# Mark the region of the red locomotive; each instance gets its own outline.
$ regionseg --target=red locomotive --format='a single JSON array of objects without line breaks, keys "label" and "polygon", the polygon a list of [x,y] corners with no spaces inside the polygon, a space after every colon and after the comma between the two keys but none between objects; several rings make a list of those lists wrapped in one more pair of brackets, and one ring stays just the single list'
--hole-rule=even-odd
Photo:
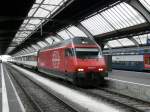
[{"label": "red locomotive", "polygon": [[82,37],[74,37],[76,38],[69,39],[64,41],[60,43],[55,44],[47,48],[45,48],[41,50],[37,53],[37,67],[40,72],[43,72],[51,76],[66,79],[64,80],[68,80],[74,83],[74,84],[81,85],[85,84],[88,85],[98,84],[102,82],[103,82],[105,76],[106,77],[108,75],[106,66],[105,61],[100,48],[98,44],[97,44],[92,40],[88,38]]},{"label": "red locomotive", "polygon": [[65,41],[61,43],[56,44],[48,48],[43,49],[39,51],[38,56],[38,70],[45,73],[53,76],[58,77],[69,80],[76,84],[85,83],[98,83],[102,80],[107,76],[107,73],[105,61],[103,57],[100,49],[98,45],[93,41],[88,38],[78,37],[71,39]]}]

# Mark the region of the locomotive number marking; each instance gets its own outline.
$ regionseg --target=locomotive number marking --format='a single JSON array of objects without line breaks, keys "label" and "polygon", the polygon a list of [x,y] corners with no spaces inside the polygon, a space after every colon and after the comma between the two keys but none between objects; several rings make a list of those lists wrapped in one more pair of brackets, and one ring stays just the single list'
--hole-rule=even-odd
[{"label": "locomotive number marking", "polygon": [[59,68],[60,60],[59,52],[58,51],[54,51],[52,55],[52,62],[53,68]]}]

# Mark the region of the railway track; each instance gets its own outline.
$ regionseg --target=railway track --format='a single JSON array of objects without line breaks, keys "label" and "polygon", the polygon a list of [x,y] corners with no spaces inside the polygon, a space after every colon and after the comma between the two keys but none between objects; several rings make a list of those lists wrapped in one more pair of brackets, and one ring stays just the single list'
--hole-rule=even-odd
[{"label": "railway track", "polygon": [[[32,80],[27,77],[23,75],[20,75],[20,73],[16,73],[19,71],[15,71],[15,76],[14,73],[14,69],[12,72],[12,68],[8,67],[9,71],[9,73],[13,78],[13,79],[21,89],[29,100],[32,105],[32,106],[36,111],[37,112],[61,112],[59,111],[64,112],[62,111],[67,112],[78,112],[78,110],[76,110],[71,106],[67,104],[56,96],[52,94],[51,93],[40,86],[32,81]],[[41,90],[39,91],[43,91],[43,93],[40,94],[43,94],[44,92],[44,96],[45,94],[49,97],[51,98],[49,99],[54,99],[55,101],[53,102],[57,103],[56,102],[59,104],[55,105],[54,103],[50,105],[54,105],[58,108],[57,109],[55,108],[51,110],[48,110],[47,107],[38,100],[36,99],[38,98],[33,95],[29,93],[32,93],[27,89],[26,88],[24,82],[25,82],[29,83],[27,84],[32,83],[31,85],[32,85],[36,86],[36,90],[37,88]],[[20,76],[19,78],[16,74],[19,74]],[[23,79],[25,81],[22,81]],[[20,80],[21,78],[22,80]],[[30,85],[26,85],[28,86]]]},{"label": "railway track", "polygon": [[[69,87],[70,88],[72,88],[83,92],[89,95],[89,96],[96,97],[98,99],[102,99],[107,100],[107,101],[112,103],[112,104],[116,103],[124,107],[129,109],[133,112],[150,112],[150,106],[149,102],[147,102],[137,99],[124,95],[121,94],[110,90],[106,88],[102,88],[88,89],[87,88],[85,89],[76,87],[73,85],[68,85],[68,83],[64,83],[63,81],[56,80],[56,82],[61,83],[61,84]],[[30,80],[31,82],[31,79],[27,79]],[[36,70],[35,73],[37,73]],[[60,100],[59,97],[58,100]]]},{"label": "railway track", "polygon": [[114,92],[110,90],[103,88],[100,88],[96,89],[90,89],[84,90],[82,91],[86,91],[86,93],[99,98],[100,97],[104,98],[105,99],[110,100],[110,101],[115,103],[115,102],[125,106],[126,107],[131,108],[133,111],[138,112],[150,112],[150,103],[145,101],[144,101],[134,98],[124,95],[120,94],[121,93]]}]

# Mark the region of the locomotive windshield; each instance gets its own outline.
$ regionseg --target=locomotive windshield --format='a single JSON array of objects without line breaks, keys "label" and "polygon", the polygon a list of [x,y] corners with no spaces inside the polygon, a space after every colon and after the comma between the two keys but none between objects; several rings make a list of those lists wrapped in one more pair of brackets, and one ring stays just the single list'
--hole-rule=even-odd
[{"label": "locomotive windshield", "polygon": [[76,48],[75,50],[76,56],[77,58],[86,59],[100,58],[101,57],[101,53],[99,49],[97,48]]}]

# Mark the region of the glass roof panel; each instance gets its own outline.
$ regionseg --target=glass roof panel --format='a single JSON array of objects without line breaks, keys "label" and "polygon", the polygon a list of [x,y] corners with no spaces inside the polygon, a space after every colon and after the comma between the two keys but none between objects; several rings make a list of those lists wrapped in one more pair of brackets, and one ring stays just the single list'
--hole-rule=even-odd
[{"label": "glass roof panel", "polygon": [[56,37],[55,36],[51,36],[52,39],[53,37],[54,43],[57,42],[61,42],[59,41],[61,40]]},{"label": "glass roof panel", "polygon": [[30,10],[28,14],[29,18],[30,17],[34,14],[37,9],[38,8],[35,8],[39,6],[36,4],[34,4]]},{"label": "glass roof panel", "polygon": [[34,30],[36,27],[32,25],[27,25],[26,28],[28,30]]},{"label": "glass roof panel", "polygon": [[16,38],[12,40],[15,42],[22,41],[24,39],[22,38]]},{"label": "glass roof panel", "polygon": [[73,38],[73,35],[69,32],[67,30],[63,30],[57,33],[57,34],[63,38],[65,40],[66,39]]},{"label": "glass roof panel", "polygon": [[112,40],[107,43],[110,47],[121,47],[122,45],[116,40]]},{"label": "glass roof panel", "polygon": [[36,0],[36,3],[40,3],[45,0]]},{"label": "glass roof panel", "polygon": [[[18,40],[16,39],[15,38],[17,38],[21,36],[23,39],[19,42],[20,44],[29,36],[38,28],[39,28],[40,24],[44,22],[44,21],[48,19],[45,18],[48,18],[53,13],[57,10],[64,4],[68,1],[66,0],[36,0],[32,7],[28,13],[28,16],[27,17],[22,24],[19,29],[20,30],[33,30],[29,32],[23,37],[22,33],[16,33],[15,37],[14,37],[14,40]],[[54,40],[58,41],[57,39]]]},{"label": "glass roof panel", "polygon": [[122,25],[120,25],[122,24],[118,22],[118,18],[116,16],[115,17],[113,13],[113,16],[110,12],[110,10],[106,10],[106,11],[101,13],[101,15],[105,17],[109,22],[110,23],[113,25],[114,29],[121,28]]},{"label": "glass roof panel", "polygon": [[140,39],[139,36],[134,36],[133,38],[140,44],[142,44]]},{"label": "glass roof panel", "polygon": [[83,32],[75,26],[71,26],[66,29],[73,34],[75,36],[87,37],[84,32]]},{"label": "glass roof panel", "polygon": [[8,53],[14,49],[16,47],[8,47],[6,53]]},{"label": "glass roof panel", "polygon": [[29,22],[29,24],[31,24],[35,25],[40,23],[42,21],[39,19],[31,19]]},{"label": "glass roof panel", "polygon": [[139,0],[148,11],[150,12],[150,0]]},{"label": "glass roof panel", "polygon": [[108,48],[108,45],[105,45],[104,48]]},{"label": "glass roof panel", "polygon": [[138,37],[141,39],[142,44],[147,44],[147,35],[142,35]]},{"label": "glass roof panel", "polygon": [[19,32],[16,34],[16,38],[24,38],[22,37],[29,35],[27,33],[23,32]]},{"label": "glass roof panel", "polygon": [[48,17],[46,16],[50,13],[49,12],[41,8],[40,7],[34,15],[34,17]]},{"label": "glass roof panel", "polygon": [[52,44],[53,41],[51,37],[49,37],[45,39],[49,44]]},{"label": "glass roof panel", "polygon": [[[137,23],[140,24],[146,22],[146,20],[144,18],[139,12],[129,5],[126,5],[126,6],[129,10],[129,12],[128,12]],[[134,18],[133,16],[134,13]],[[132,22],[134,22],[133,20]],[[136,18],[138,19],[135,19]]]},{"label": "glass roof panel", "polygon": [[63,0],[45,0],[44,3],[44,4],[57,5]]},{"label": "glass roof panel", "polygon": [[30,51],[31,52],[35,51],[36,50],[31,47],[28,47],[28,48]]},{"label": "glass roof panel", "polygon": [[51,11],[56,7],[54,6],[46,5],[42,5],[41,7],[47,10]]},{"label": "glass roof panel", "polygon": [[148,34],[143,34],[145,35],[134,36],[133,38],[140,44],[145,44],[143,45],[147,44],[147,39],[150,39],[150,35]]},{"label": "glass roof panel", "polygon": [[32,45],[33,48],[37,50],[41,49],[36,45]]},{"label": "glass roof panel", "polygon": [[94,35],[96,35],[108,32],[115,30],[114,29],[100,14],[98,14],[81,22],[82,25],[86,28]]},{"label": "glass roof panel", "polygon": [[40,41],[42,42],[44,46],[48,46],[47,45],[44,41]]},{"label": "glass roof panel", "polygon": [[24,49],[25,53],[29,53],[29,50],[28,49]]},{"label": "glass roof panel", "polygon": [[124,2],[122,2],[118,4],[117,5],[112,7],[93,16],[82,21],[81,22],[82,25],[86,28],[94,35],[96,35],[105,33],[110,32],[112,31],[121,29],[136,25],[141,24],[145,22],[147,22],[146,21],[142,15],[132,7],[126,3]]},{"label": "glass roof panel", "polygon": [[26,24],[29,20],[30,19],[26,19],[24,20],[22,25]]},{"label": "glass roof panel", "polygon": [[132,26],[146,22],[145,21],[145,20],[140,13],[139,13],[129,5],[127,3],[123,2],[107,10],[102,12],[101,14],[111,23],[109,24],[112,24],[117,30],[120,29]]},{"label": "glass roof panel", "polygon": [[38,45],[43,48],[47,46],[44,42],[40,41],[41,42],[37,42]]},{"label": "glass roof panel", "polygon": [[120,41],[123,46],[128,46],[135,45],[132,41],[127,38],[122,38],[124,39],[118,39],[119,43]]}]

